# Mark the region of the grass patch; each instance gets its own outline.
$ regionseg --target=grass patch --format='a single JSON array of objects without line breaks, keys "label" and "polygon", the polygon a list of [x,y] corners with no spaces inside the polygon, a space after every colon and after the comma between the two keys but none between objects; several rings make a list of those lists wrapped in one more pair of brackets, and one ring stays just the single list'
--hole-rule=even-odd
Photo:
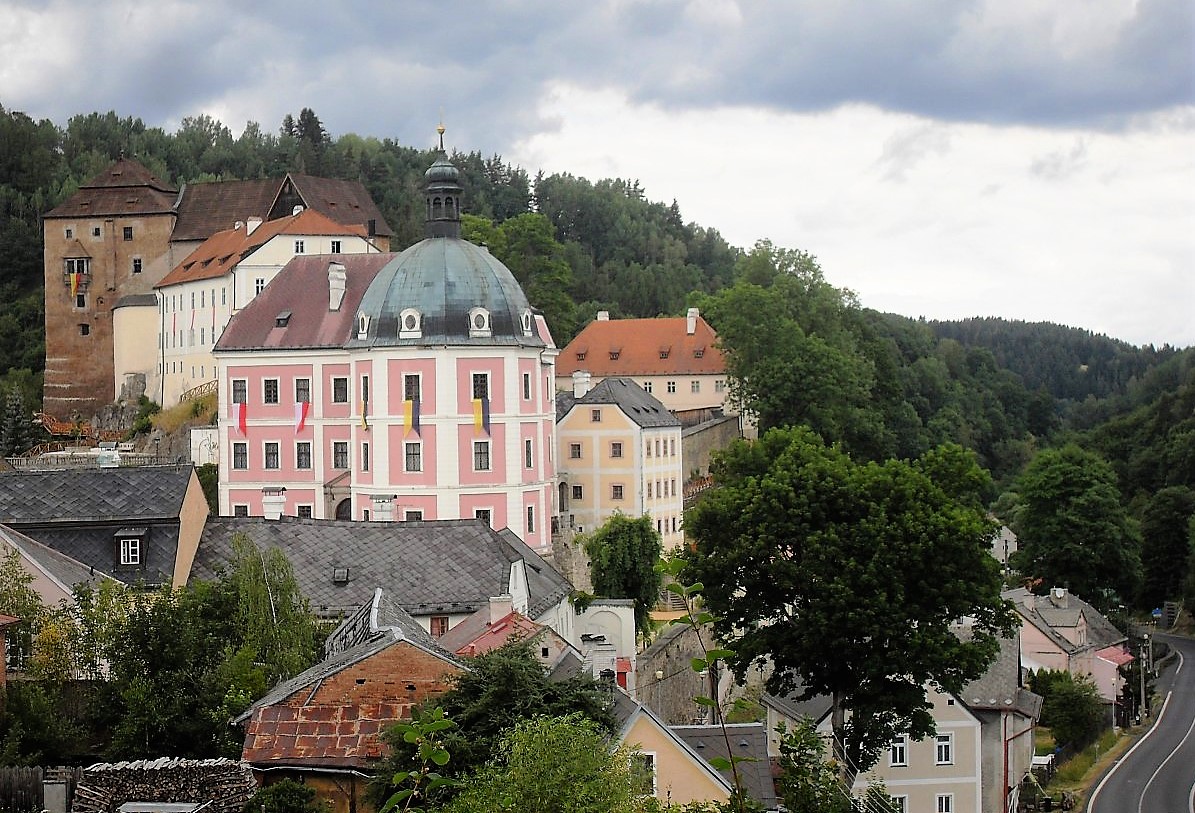
[{"label": "grass patch", "polygon": [[153,415],[152,420],[154,427],[165,433],[172,433],[177,431],[185,425],[201,425],[210,424],[215,415],[217,407],[217,393],[211,393],[196,399],[182,402],[167,410],[163,410]]},{"label": "grass patch", "polygon": [[1034,737],[1035,742],[1034,747],[1034,751],[1035,755],[1048,755],[1055,752],[1056,744],[1050,729],[1038,726],[1035,730]]}]

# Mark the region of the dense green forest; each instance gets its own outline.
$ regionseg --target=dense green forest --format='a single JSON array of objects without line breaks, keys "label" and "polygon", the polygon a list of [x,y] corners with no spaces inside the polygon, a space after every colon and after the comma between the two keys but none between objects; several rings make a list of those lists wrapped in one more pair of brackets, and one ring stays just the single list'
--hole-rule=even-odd
[{"label": "dense green forest", "polygon": [[[1134,346],[1077,328],[990,318],[931,323],[864,309],[850,292],[832,286],[812,254],[762,241],[750,248],[731,247],[716,230],[686,221],[678,204],[653,201],[636,180],[535,174],[479,152],[453,152],[465,189],[464,235],[485,245],[512,269],[562,346],[601,309],[618,318],[681,314],[696,304],[720,334],[728,352],[732,393],[757,414],[763,428],[805,423],[862,459],[913,458],[942,442],[956,442],[972,450],[993,478],[986,494],[1015,529],[1019,512],[1041,495],[1023,494],[1022,473],[1042,450],[1070,443],[1108,463],[1129,526],[1127,538],[1143,554],[1142,589],[1174,594],[1187,569],[1189,507],[1195,499],[1195,351]],[[0,386],[21,393],[26,407],[39,403],[44,354],[40,217],[123,154],[134,157],[173,186],[205,180],[279,177],[289,170],[363,182],[390,224],[396,251],[423,237],[422,175],[434,159],[434,152],[359,134],[330,135],[310,108],[285,118],[276,129],[250,122],[236,138],[225,124],[204,115],[185,119],[174,133],[110,112],[74,116],[63,127],[0,108]],[[1049,575],[1038,562],[1024,561],[1029,575]]]}]

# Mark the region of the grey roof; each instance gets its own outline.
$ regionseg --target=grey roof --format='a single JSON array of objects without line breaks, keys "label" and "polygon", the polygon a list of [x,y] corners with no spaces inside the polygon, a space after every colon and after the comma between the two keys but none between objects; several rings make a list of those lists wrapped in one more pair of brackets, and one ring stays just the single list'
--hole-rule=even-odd
[{"label": "grey roof", "polygon": [[95,584],[110,576],[80,561],[62,553],[34,539],[11,528],[0,526],[0,535],[15,549],[42,569],[50,576],[62,584],[68,591],[82,583]]},{"label": "grey roof", "polygon": [[[409,247],[399,254],[395,262],[382,269],[373,280],[361,301],[359,310],[371,318],[367,338],[350,338],[347,347],[379,347],[439,345],[488,345],[545,347],[548,343],[539,335],[533,318],[530,334],[525,336],[522,325],[523,314],[531,310],[527,298],[512,272],[486,249],[456,237],[429,237]],[[417,338],[399,338],[399,315],[406,308],[416,308],[421,314],[421,336]],[[470,310],[476,307],[485,308],[490,314],[490,331],[488,336],[470,336]]]},{"label": "grey roof", "polygon": [[[287,518],[272,521],[259,517],[210,517],[204,529],[192,574],[200,578],[214,578],[219,568],[231,560],[233,535],[244,533],[261,549],[278,547],[288,556],[300,588],[319,615],[349,614],[369,600],[378,586],[402,609],[415,615],[471,613],[488,604],[488,598],[508,592],[510,565],[518,560],[526,561],[529,596],[528,615],[535,619],[569,595],[573,587],[558,571],[514,536],[494,531],[475,519],[389,523]],[[340,584],[332,581],[335,568],[348,568],[348,580]]]},{"label": "grey roof", "polygon": [[193,472],[193,465],[102,468],[80,468],[45,470],[14,470],[0,473],[0,523],[22,528],[35,525],[106,521],[134,522],[151,520],[178,519]]},{"label": "grey roof", "polygon": [[135,307],[157,307],[158,303],[156,294],[151,293],[145,294],[131,294],[123,296],[115,303],[114,308]]},{"label": "grey roof", "polygon": [[816,723],[820,721],[828,715],[832,706],[832,698],[827,695],[815,695],[810,698],[801,700],[803,689],[798,688],[782,696],[765,693],[762,697],[761,701],[763,705],[772,707],[786,717],[793,720],[808,719]]},{"label": "grey roof", "polygon": [[[1002,592],[1002,597],[1014,603],[1018,612],[1065,652],[1072,653],[1086,649],[1100,649],[1126,640],[1126,636],[1121,632],[1102,614],[1089,604],[1068,591],[1064,592],[1064,602],[1058,605],[1048,596],[1035,595],[1025,588],[1016,588]],[[1057,630],[1077,626],[1081,618],[1087,620],[1087,644],[1082,646],[1073,643]]]},{"label": "grey roof", "polygon": [[[8,525],[65,556],[101,573],[107,573],[127,583],[161,584],[172,581],[180,530],[180,513],[194,474],[192,464],[165,466],[7,471],[0,473],[0,524]],[[116,560],[116,536],[131,529],[143,532],[140,566],[120,567]]]},{"label": "grey roof", "polygon": [[[716,757],[726,758],[741,757],[746,758],[736,765],[743,788],[749,796],[769,810],[777,810],[779,802],[775,791],[767,749],[767,733],[763,724],[759,723],[726,724],[726,730],[730,743],[729,754],[721,726],[701,725],[683,725],[671,726],[672,731],[681,737],[689,747],[707,761]],[[733,773],[728,769],[719,772],[725,779],[733,784]]]},{"label": "grey roof", "polygon": [[999,639],[1000,648],[996,658],[981,677],[965,686],[957,697],[971,710],[1001,710],[1013,708],[1035,719],[1039,716],[1042,698],[1022,687],[1022,675],[1019,636]]},{"label": "grey roof", "polygon": [[614,377],[603,379],[579,399],[570,390],[556,394],[556,418],[559,423],[577,404],[585,405],[610,404],[620,407],[627,416],[642,428],[655,428],[681,425],[680,420],[674,415],[657,399],[629,378]]}]

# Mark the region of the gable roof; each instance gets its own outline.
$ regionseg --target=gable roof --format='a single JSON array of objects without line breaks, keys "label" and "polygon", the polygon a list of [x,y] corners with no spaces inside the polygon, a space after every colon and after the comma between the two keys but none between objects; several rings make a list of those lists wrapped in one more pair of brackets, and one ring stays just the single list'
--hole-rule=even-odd
[{"label": "gable roof", "polygon": [[[1020,615],[1042,633],[1064,652],[1069,654],[1088,649],[1100,649],[1126,640],[1126,636],[1117,629],[1106,617],[1089,604],[1067,590],[1063,592],[1064,604],[1055,604],[1049,596],[1037,596],[1024,587],[1002,591],[1002,597],[1012,602]],[[1087,625],[1087,644],[1081,646],[1073,643],[1060,633],[1059,629],[1076,627],[1082,619]]]},{"label": "gable roof", "polygon": [[579,399],[570,391],[559,392],[556,397],[556,420],[561,421],[577,405],[611,404],[619,407],[628,418],[644,429],[681,425],[680,420],[667,409],[660,401],[631,379],[619,377],[603,379]]},{"label": "gable roof", "polygon": [[70,468],[46,470],[17,470],[0,472],[0,523],[17,527],[120,521],[178,520],[194,471],[193,464],[145,466],[105,468]]},{"label": "gable roof", "polygon": [[[471,613],[487,605],[490,597],[508,593],[511,563],[525,561],[529,596],[528,615],[535,619],[567,598],[573,587],[556,569],[512,534],[496,532],[477,519],[387,523],[289,518],[270,520],[260,517],[210,517],[205,527],[192,571],[197,578],[213,578],[217,570],[232,559],[232,536],[244,532],[260,549],[279,547],[290,559],[300,589],[319,615],[351,613],[371,598],[374,589],[381,586],[398,607],[414,615]],[[348,580],[339,584],[332,579],[336,568],[348,568]]]},{"label": "gable roof", "polygon": [[[282,268],[271,283],[230,320],[213,351],[337,348],[345,344],[356,330],[356,315],[363,295],[375,276],[398,256],[390,253],[336,255],[334,261],[345,268],[345,294],[338,310],[329,310],[328,281],[329,257],[316,255],[296,256]],[[278,315],[286,310],[291,313],[284,326],[278,327]]]},{"label": "gable roof", "polygon": [[[744,791],[767,810],[776,810],[779,804],[771,772],[771,765],[767,750],[767,731],[762,723],[726,724],[726,733],[731,741],[729,754],[721,726],[711,725],[679,725],[670,727],[693,751],[707,761],[717,757],[726,759],[743,758],[736,766]],[[724,779],[733,784],[733,773],[728,769],[720,771]]]},{"label": "gable roof", "polygon": [[596,377],[684,374],[692,375],[725,373],[725,358],[716,345],[717,335],[706,321],[698,314],[693,335],[687,334],[687,317],[672,317],[648,319],[598,319],[590,323],[561,351],[556,363],[556,376],[568,376],[579,370],[587,371]]},{"label": "gable roof", "polygon": [[218,232],[207,239],[162,279],[154,288],[161,288],[184,282],[218,278],[230,273],[237,265],[275,237],[282,236],[365,236],[365,227],[342,225],[311,209],[305,209],[298,214],[263,222],[250,232],[244,222],[237,227]]},{"label": "gable roof", "polygon": [[78,560],[51,548],[32,538],[13,529],[0,526],[0,543],[9,545],[26,561],[59,589],[69,595],[75,586],[83,583],[96,584],[112,577]]},{"label": "gable roof", "polygon": [[162,214],[172,212],[178,193],[154,175],[137,160],[122,157],[106,169],[80,186],[79,190],[64,202],[45,214],[45,218],[77,218],[110,215]]},{"label": "gable roof", "polygon": [[229,228],[235,221],[259,216],[264,221],[291,214],[288,204],[301,204],[341,224],[365,227],[370,220],[374,220],[376,234],[389,237],[393,232],[361,182],[322,178],[293,173],[279,179],[270,179],[206,182],[185,185],[178,206],[178,220],[171,237],[174,241],[204,240],[215,233]]},{"label": "gable roof", "polygon": [[511,640],[530,640],[544,631],[545,627],[513,611],[492,622],[489,618],[490,609],[486,606],[459,622],[439,639],[439,644],[449,651],[462,656],[476,656],[500,647]]}]

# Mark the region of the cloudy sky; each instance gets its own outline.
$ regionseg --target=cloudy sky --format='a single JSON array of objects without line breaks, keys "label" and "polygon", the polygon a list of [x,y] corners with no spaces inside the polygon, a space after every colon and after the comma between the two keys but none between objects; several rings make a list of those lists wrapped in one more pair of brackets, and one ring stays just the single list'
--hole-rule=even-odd
[{"label": "cloudy sky", "polygon": [[1140,344],[1195,345],[1195,4],[1188,0],[614,0],[374,1],[370,2],[175,0],[0,0],[0,105],[63,125],[72,114],[111,110],[172,130],[186,116],[209,113],[238,133],[249,120],[273,130],[285,114],[311,106],[334,137],[351,132],[431,147],[442,111],[449,147],[498,155],[529,170],[639,179],[650,199],[679,202],[682,214],[745,248],[761,238],[817,254],[830,283],[856,291],[865,306],[931,319],[989,315],[1074,325]]}]

